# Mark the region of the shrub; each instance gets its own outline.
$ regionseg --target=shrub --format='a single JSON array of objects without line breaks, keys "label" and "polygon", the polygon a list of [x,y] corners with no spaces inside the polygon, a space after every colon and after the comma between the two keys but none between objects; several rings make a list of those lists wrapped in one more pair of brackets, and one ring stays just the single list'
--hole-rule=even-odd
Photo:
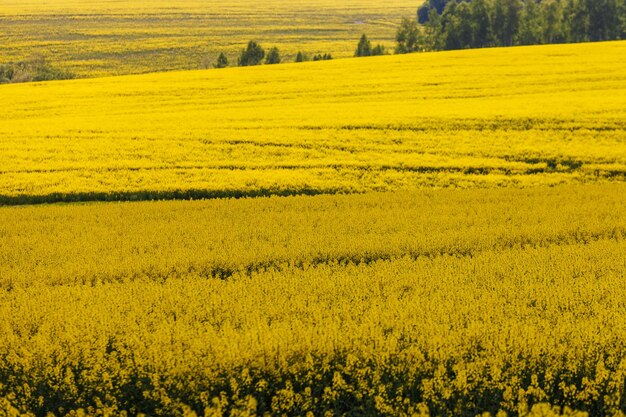
[{"label": "shrub", "polygon": [[48,64],[44,58],[35,58],[30,60],[7,64],[0,67],[0,84],[5,83],[15,83],[39,81],[60,80],[70,79],[75,78],[73,74],[54,67]]},{"label": "shrub", "polygon": [[377,56],[384,55],[385,53],[385,48],[383,45],[379,44],[377,46],[372,49],[372,51],[371,55],[373,56]]},{"label": "shrub", "polygon": [[332,59],[332,55],[329,53],[325,53],[327,54],[318,54],[314,55],[313,60],[314,61],[330,60]]}]

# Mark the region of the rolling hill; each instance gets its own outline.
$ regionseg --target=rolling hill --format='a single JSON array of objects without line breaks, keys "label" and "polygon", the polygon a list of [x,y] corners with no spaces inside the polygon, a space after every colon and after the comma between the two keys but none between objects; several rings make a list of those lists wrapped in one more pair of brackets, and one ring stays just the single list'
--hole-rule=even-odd
[{"label": "rolling hill", "polygon": [[623,179],[626,168],[626,145],[624,141],[626,106],[626,42],[457,51],[218,70],[193,71],[0,86],[6,107],[0,116],[0,202],[7,204],[38,202],[155,199],[360,192],[456,186],[520,186]]}]

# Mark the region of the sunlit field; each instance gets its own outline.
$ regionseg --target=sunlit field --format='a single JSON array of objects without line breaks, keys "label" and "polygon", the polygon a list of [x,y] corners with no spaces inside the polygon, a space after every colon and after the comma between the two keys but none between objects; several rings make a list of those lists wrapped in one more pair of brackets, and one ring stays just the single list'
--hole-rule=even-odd
[{"label": "sunlit field", "polygon": [[478,49],[220,69],[198,70],[202,58],[226,51],[231,58],[252,37],[293,57],[298,50],[349,57],[361,32],[367,32],[374,42],[392,42],[399,17],[415,13],[416,4],[402,1],[386,4],[372,0],[250,3],[239,0],[160,2],[33,1],[25,3],[0,0],[0,57],[21,60],[27,51],[43,52],[84,79],[0,85],[0,399],[0,417],[123,416],[395,416],[488,417],[625,416],[626,403],[626,42]]},{"label": "sunlit field", "polygon": [[24,60],[38,54],[47,57],[50,62],[74,73],[80,77],[138,73],[182,69],[195,69],[215,63],[219,52],[225,52],[235,65],[238,54],[248,41],[254,39],[267,46],[279,46],[286,60],[293,61],[299,50],[311,56],[317,53],[330,53],[335,57],[352,56],[361,33],[366,33],[375,41],[393,47],[396,28],[401,18],[415,15],[415,1],[397,0],[382,2],[374,0],[342,0],[288,1],[275,0],[256,2],[244,0],[178,0],[174,1],[152,0],[133,1],[95,0],[26,1],[0,0],[0,62]]},{"label": "sunlit field", "polygon": [[626,65],[626,42],[444,52],[270,66],[0,86],[3,98],[8,105],[0,115],[0,201],[8,204],[33,202],[154,199],[363,192],[416,189],[426,187],[474,187],[550,185],[565,183],[623,180],[626,167]]}]

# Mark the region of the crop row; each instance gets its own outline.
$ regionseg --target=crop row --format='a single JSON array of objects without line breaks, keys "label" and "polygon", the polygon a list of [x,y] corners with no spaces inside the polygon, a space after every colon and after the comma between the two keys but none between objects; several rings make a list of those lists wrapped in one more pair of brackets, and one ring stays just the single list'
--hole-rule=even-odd
[{"label": "crop row", "polygon": [[0,208],[0,288],[14,288],[39,284],[64,285],[126,282],[142,278],[158,281],[189,275],[228,277],[238,272],[251,272],[282,265],[311,265],[328,262],[357,263],[402,257],[471,256],[482,251],[564,244],[586,243],[600,239],[622,239],[626,234],[626,191],[623,183],[616,184],[567,186],[551,188],[476,190],[450,190],[307,197],[279,197],[233,200],[150,202]]}]

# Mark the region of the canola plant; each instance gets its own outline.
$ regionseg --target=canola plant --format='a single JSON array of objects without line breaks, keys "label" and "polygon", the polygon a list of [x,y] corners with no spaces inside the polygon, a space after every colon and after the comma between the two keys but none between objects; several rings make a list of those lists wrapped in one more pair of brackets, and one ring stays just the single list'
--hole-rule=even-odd
[{"label": "canola plant", "polygon": [[[626,412],[626,286],[626,133],[626,42],[431,53],[212,71],[180,72],[1,86],[0,142],[0,416],[444,416],[623,416]],[[200,199],[226,197],[200,201],[119,201]]]},{"label": "canola plant", "polygon": [[476,187],[550,185],[566,183],[623,180],[626,166],[625,126],[626,114],[626,42],[443,52],[208,71],[182,72],[84,80],[0,86],[6,107],[0,115],[0,204],[71,201],[158,199],[333,193],[405,190],[426,187]]},{"label": "canola plant", "polygon": [[626,359],[623,280],[626,269],[626,193],[623,184],[561,186],[553,188],[424,191],[403,193],[182,202],[146,202],[0,208],[0,277],[0,410],[9,415],[316,415],[535,415],[622,415]]}]

